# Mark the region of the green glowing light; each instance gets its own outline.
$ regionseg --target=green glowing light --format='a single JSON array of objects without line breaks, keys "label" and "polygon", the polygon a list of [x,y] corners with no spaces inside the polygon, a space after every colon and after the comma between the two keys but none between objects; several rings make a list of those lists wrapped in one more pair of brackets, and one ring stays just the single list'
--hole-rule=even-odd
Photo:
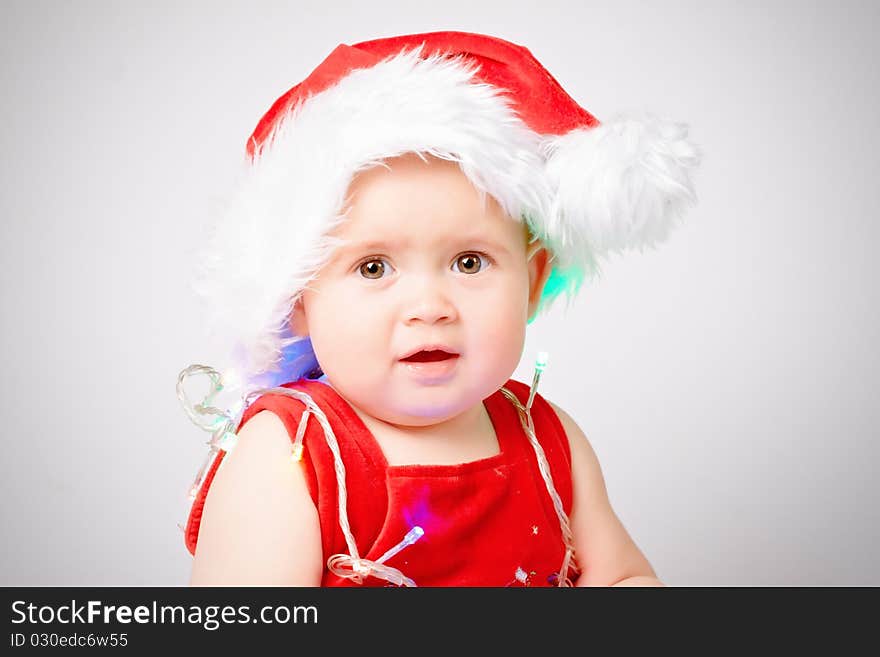
[{"label": "green glowing light", "polygon": [[220,449],[227,452],[231,451],[235,446],[237,442],[237,435],[232,432],[228,431],[225,432],[218,445]]},{"label": "green glowing light", "polygon": [[547,352],[542,351],[538,353],[536,360],[535,367],[537,370],[542,372],[546,367],[548,363],[549,357]]}]

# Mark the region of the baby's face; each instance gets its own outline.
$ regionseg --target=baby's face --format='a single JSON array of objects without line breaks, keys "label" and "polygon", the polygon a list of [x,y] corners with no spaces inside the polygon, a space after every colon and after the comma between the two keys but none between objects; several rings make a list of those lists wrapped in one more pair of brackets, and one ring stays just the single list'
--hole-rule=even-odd
[{"label": "baby's face", "polygon": [[[389,160],[390,170],[380,166],[359,174],[351,184],[349,218],[331,234],[344,241],[307,289],[293,314],[293,330],[309,337],[318,360],[331,385],[354,406],[380,420],[398,425],[425,426],[451,418],[473,407],[504,384],[518,365],[524,342],[527,319],[535,306],[548,269],[545,250],[531,258],[525,225],[510,218],[488,194],[483,208],[479,194],[455,163],[428,157],[428,164],[413,154]],[[407,359],[414,351],[443,348],[449,354],[423,353]]]}]

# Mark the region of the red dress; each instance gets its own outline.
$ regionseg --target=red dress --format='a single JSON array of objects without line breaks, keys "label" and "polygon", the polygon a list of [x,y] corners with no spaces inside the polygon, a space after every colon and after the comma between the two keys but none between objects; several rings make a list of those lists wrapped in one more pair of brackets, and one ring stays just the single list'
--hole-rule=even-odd
[{"label": "red dress", "polygon": [[[373,435],[347,402],[328,384],[304,379],[284,386],[309,393],[326,415],[336,436],[345,466],[349,521],[361,558],[375,560],[400,542],[416,524],[424,530],[422,538],[386,561],[420,586],[555,586],[565,551],[559,522],[537,464],[537,460],[512,403],[498,390],[483,401],[498,437],[500,452],[494,456],[458,465],[389,465]],[[304,439],[304,463],[308,487],[319,514],[325,567],[321,586],[356,585],[326,569],[328,556],[349,552],[339,522],[336,475],[332,455],[318,421],[310,417]],[[571,512],[572,490],[569,443],[556,413],[540,395],[536,395],[531,412],[537,437],[546,454],[553,480],[567,515]],[[268,394],[259,397],[244,413],[239,428],[259,411],[270,410],[282,420],[293,442],[305,404],[284,395]],[[205,497],[222,458],[222,451],[206,478],[193,505],[185,532],[187,549],[194,554]],[[505,385],[525,406],[529,386],[511,379]],[[363,585],[384,586],[386,581],[368,576]]]}]

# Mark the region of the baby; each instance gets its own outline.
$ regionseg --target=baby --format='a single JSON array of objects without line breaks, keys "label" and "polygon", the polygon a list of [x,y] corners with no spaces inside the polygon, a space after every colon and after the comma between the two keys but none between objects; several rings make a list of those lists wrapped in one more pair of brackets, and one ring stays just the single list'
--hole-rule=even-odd
[{"label": "baby", "polygon": [[[246,255],[254,243],[291,246],[261,260],[242,255],[234,269],[264,281],[279,279],[272,267],[291,269],[280,279],[286,291],[273,294],[282,318],[269,333],[243,340],[247,356],[243,368],[254,384],[278,384],[248,407],[239,423],[235,449],[222,452],[199,490],[187,528],[188,547],[195,553],[191,584],[376,585],[661,585],[651,566],[611,509],[598,461],[585,435],[568,414],[510,377],[521,359],[527,323],[560,292],[574,293],[603,250],[661,240],[691,187],[686,172],[697,157],[680,132],[663,145],[644,149],[623,168],[603,155],[582,166],[624,176],[622,199],[613,199],[614,186],[572,190],[570,164],[547,157],[595,138],[599,123],[570,100],[525,49],[491,37],[447,32],[380,40],[337,49],[311,77],[277,102],[248,143],[255,173],[233,240]],[[387,131],[384,145],[365,144],[357,155],[338,154],[354,131],[371,128],[363,117],[340,118],[331,137],[309,154],[308,134],[322,110],[345,107],[345,93],[361,95],[362,105],[376,102],[375,132]],[[266,181],[293,180],[304,165],[289,154],[305,152],[323,174],[280,201],[265,201]],[[474,60],[483,76],[499,75],[508,90],[526,97],[515,110],[486,80],[475,78]],[[454,105],[432,95],[445,84],[472,96]],[[395,99],[394,86],[408,77],[418,82]],[[622,213],[629,226],[601,225]],[[286,217],[266,229],[273,207]],[[637,179],[632,162],[644,164],[650,174]],[[632,134],[618,132],[622,146],[632,148]],[[481,104],[495,105],[480,123]],[[645,192],[653,171],[660,183]],[[652,224],[643,219],[652,212],[661,214]],[[312,251],[291,252],[308,241]],[[592,226],[575,216],[588,213]],[[323,197],[328,207],[306,199]],[[285,231],[299,219],[296,233]]]}]

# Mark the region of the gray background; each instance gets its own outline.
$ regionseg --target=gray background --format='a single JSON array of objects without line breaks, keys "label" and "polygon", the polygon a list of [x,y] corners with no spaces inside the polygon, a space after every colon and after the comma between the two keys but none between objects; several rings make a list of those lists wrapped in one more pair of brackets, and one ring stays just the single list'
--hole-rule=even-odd
[{"label": "gray background", "polygon": [[701,203],[670,242],[659,249],[616,259],[566,314],[562,307],[532,325],[517,378],[528,381],[536,351],[551,353],[541,392],[574,415],[598,452],[614,507],[663,580],[672,585],[880,585],[877,464],[878,285],[873,259],[878,236],[877,31],[878,3],[711,3],[445,1],[430,9],[403,1],[304,3],[3,2],[0,22],[2,279],[2,406],[4,425],[0,497],[4,543],[0,585],[183,585],[191,562],[177,525],[186,515],[185,493],[204,453],[203,435],[183,415],[173,390],[178,372],[191,362],[218,362],[187,281],[192,255],[239,169],[246,138],[263,112],[339,43],[410,32],[452,29],[491,33],[527,46],[581,104],[603,120],[623,111],[647,110],[686,122],[707,156],[696,180]]}]

